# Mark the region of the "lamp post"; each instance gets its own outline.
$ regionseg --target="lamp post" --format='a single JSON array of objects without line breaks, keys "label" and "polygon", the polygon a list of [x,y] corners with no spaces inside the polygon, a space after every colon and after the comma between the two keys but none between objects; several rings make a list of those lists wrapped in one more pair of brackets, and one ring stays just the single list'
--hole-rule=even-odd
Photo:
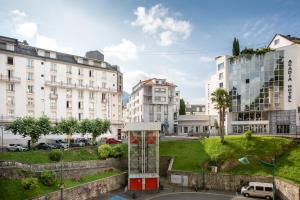
[{"label": "lamp post", "polygon": [[63,191],[64,187],[63,182],[63,155],[64,151],[62,146],[60,147],[62,154],[61,162],[60,171],[60,186],[61,198],[59,199],[63,200]]},{"label": "lamp post", "polygon": [[[275,196],[276,187],[275,182],[275,159],[273,158],[271,163],[265,162],[261,160],[258,161],[264,166],[268,168],[271,168],[272,170],[272,181],[273,187],[272,192],[273,200],[275,200],[276,197]],[[247,157],[246,155],[245,157],[243,157],[239,159],[238,159],[240,163],[245,164],[243,165],[250,164],[250,162]]]}]

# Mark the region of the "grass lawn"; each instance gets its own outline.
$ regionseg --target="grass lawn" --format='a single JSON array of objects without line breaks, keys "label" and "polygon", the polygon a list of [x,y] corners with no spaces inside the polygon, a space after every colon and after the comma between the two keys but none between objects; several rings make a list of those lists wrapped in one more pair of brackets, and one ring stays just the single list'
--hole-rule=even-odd
[{"label": "grass lawn", "polygon": [[[44,163],[49,163],[53,162],[48,157],[48,153],[51,151],[38,150],[37,151],[17,152],[8,152],[0,153],[0,160],[12,160],[19,161],[25,163],[31,164]],[[64,151],[64,161],[68,162],[69,161],[74,161],[93,160],[99,160],[98,156],[96,152],[96,148],[92,147],[87,147],[85,148],[71,149]]]},{"label": "grass lawn", "polygon": [[[24,190],[21,184],[21,180],[17,180],[1,179],[0,182],[0,199],[11,200],[17,200],[30,199],[34,197],[48,193],[59,190],[59,185],[58,183],[53,186],[45,186],[40,183],[39,184],[37,188],[33,190]],[[115,175],[120,174],[120,172],[116,171],[112,172],[103,172],[91,175],[81,177],[80,180],[76,181],[71,179],[65,179],[64,181],[65,185],[65,189],[71,187],[85,183],[104,178]]]},{"label": "grass lawn", "polygon": [[206,139],[201,141],[197,140],[171,141],[163,141],[160,145],[160,155],[175,156],[175,161],[173,165],[174,170],[192,171],[199,172],[201,171],[201,165],[206,162],[212,160],[217,160],[217,162],[221,162],[225,160],[231,160],[236,162],[238,158],[248,155],[256,155],[256,157],[249,156],[250,164],[245,166],[241,164],[229,170],[223,170],[221,173],[254,175],[271,175],[271,170],[261,165],[258,161],[258,159],[271,159],[275,153],[276,155],[276,176],[289,180],[300,185],[300,145],[296,145],[289,139],[274,137],[265,137],[255,136],[249,141],[246,140],[244,136],[229,136],[225,138],[226,143],[223,145],[220,144],[220,139],[217,137]]}]

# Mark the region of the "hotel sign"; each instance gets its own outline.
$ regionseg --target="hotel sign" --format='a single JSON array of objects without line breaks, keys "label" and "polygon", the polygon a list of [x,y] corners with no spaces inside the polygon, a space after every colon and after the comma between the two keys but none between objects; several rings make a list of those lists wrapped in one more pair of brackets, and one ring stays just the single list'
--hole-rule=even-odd
[{"label": "hotel sign", "polygon": [[[288,62],[288,82],[290,82],[292,81],[292,62],[290,59]],[[292,84],[290,84],[288,83],[288,102],[292,102]]]}]

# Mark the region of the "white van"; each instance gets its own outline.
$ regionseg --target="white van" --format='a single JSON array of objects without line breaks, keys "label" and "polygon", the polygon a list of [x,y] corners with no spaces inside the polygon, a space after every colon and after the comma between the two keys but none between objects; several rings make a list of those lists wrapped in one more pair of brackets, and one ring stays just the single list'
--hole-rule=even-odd
[{"label": "white van", "polygon": [[273,184],[269,183],[251,182],[250,182],[248,186],[246,186],[242,187],[241,192],[241,194],[245,196],[246,197],[252,196],[255,197],[261,197],[267,199],[272,199],[273,194],[272,193],[273,188]]}]

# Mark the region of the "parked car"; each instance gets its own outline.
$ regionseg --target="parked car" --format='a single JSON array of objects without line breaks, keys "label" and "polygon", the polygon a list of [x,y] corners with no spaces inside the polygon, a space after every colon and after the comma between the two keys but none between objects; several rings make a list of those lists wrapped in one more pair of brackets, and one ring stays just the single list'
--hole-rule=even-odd
[{"label": "parked car", "polygon": [[23,151],[27,151],[29,149],[27,147],[21,144],[9,144],[8,148],[7,146],[7,151],[19,151],[19,152]]},{"label": "parked car", "polygon": [[61,139],[48,139],[45,141],[49,144],[53,145],[54,147],[54,148],[58,149],[62,148],[66,149],[69,148],[68,142],[65,141]]},{"label": "parked car", "polygon": [[84,146],[88,146],[93,145],[93,143],[91,139],[82,138],[78,138],[77,141],[82,142],[86,145]]},{"label": "parked car", "polygon": [[114,138],[109,138],[106,140],[106,144],[118,144],[123,142],[120,140],[118,140]]},{"label": "parked car", "polygon": [[70,142],[70,147],[84,147],[85,145],[85,143],[79,140],[73,139],[71,139]]},{"label": "parked car", "polygon": [[245,196],[246,197],[252,196],[253,197],[261,197],[267,199],[272,199],[272,196],[273,184],[269,183],[251,182],[250,181],[249,185],[242,187],[241,192],[241,194]]},{"label": "parked car", "polygon": [[40,143],[36,145],[35,148],[35,149],[42,150],[50,150],[55,148],[56,147],[51,144],[45,143]]}]

